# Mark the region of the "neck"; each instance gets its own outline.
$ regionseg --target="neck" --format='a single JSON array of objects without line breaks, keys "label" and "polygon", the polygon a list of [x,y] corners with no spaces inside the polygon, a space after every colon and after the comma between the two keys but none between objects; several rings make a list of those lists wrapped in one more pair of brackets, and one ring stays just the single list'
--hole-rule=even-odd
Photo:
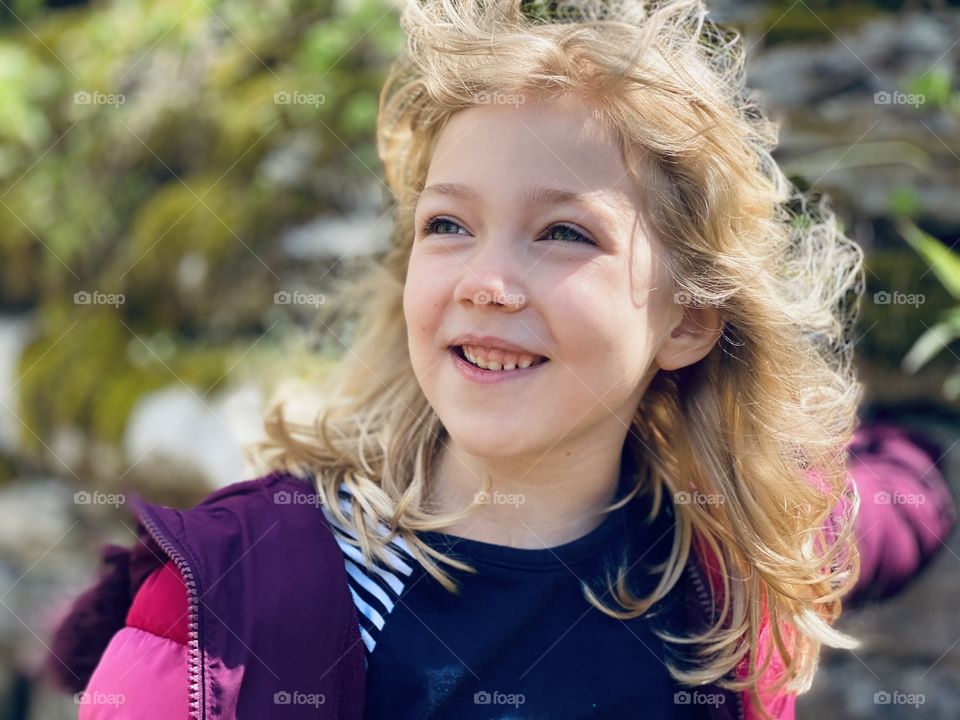
[{"label": "neck", "polygon": [[[590,443],[589,450],[558,445],[545,454],[535,454],[530,457],[490,458],[476,456],[462,450],[450,439],[441,454],[435,470],[432,493],[442,512],[455,512],[476,503],[476,510],[467,518],[442,528],[442,532],[464,538],[513,547],[534,549],[554,547],[582,537],[600,525],[606,515],[602,511],[615,497],[620,476],[623,439],[614,437],[610,440]],[[489,492],[482,494],[485,479],[489,479]]]}]

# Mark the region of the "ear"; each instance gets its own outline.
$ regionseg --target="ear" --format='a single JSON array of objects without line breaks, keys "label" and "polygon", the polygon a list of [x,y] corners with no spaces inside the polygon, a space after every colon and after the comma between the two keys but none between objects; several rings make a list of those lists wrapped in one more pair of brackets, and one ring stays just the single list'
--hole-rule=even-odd
[{"label": "ear", "polygon": [[707,355],[717,342],[723,330],[723,321],[717,307],[685,305],[681,306],[682,316],[667,338],[662,341],[655,357],[656,364],[663,370],[674,370],[693,364]]}]

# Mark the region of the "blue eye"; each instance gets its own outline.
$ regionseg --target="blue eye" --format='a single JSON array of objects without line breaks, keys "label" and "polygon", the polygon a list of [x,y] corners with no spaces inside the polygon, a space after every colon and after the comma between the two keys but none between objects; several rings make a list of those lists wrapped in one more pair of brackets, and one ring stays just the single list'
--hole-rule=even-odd
[{"label": "blue eye", "polygon": [[[558,223],[548,227],[544,233],[539,239],[556,239],[551,237],[558,231],[565,231],[567,237],[558,241],[563,242],[569,242],[596,245],[592,240],[571,226],[563,223]],[[445,232],[439,228],[446,226],[463,229],[457,222],[440,216],[434,216],[426,220],[420,227],[420,231],[423,235],[442,234],[460,234],[455,230]]]},{"label": "blue eye", "polygon": [[463,229],[459,224],[451,220],[437,216],[428,219],[420,228],[421,232],[425,235],[438,234],[457,234],[456,232],[448,233],[440,232],[436,230],[437,225],[448,225]]},{"label": "blue eye", "polygon": [[553,234],[556,230],[564,230],[568,233],[567,238],[572,237],[572,240],[564,240],[564,242],[573,242],[584,243],[592,245],[597,244],[571,226],[564,224],[556,224],[549,227],[543,237],[548,237]]}]

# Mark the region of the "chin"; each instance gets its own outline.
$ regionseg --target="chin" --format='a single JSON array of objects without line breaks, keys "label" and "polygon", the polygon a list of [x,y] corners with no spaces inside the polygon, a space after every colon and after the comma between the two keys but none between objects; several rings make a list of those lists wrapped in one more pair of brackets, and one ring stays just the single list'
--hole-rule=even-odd
[{"label": "chin", "polygon": [[451,439],[461,450],[476,457],[493,458],[502,458],[532,453],[538,445],[533,437],[526,437],[523,433],[513,432],[509,426],[501,427],[479,428],[475,425],[459,427],[454,422],[453,426],[445,424]]}]

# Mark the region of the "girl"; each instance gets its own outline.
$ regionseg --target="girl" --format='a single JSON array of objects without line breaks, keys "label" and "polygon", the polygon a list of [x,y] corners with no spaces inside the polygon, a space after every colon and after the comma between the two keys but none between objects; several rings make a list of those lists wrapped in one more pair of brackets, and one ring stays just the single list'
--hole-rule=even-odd
[{"label": "girl", "polygon": [[777,132],[744,90],[740,39],[708,22],[701,2],[579,2],[550,7],[509,0],[410,0],[400,18],[409,40],[382,90],[377,141],[395,206],[392,248],[341,300],[359,312],[343,361],[323,385],[308,420],[296,420],[282,401],[269,414],[263,453],[274,472],[218,491],[191,510],[172,510],[136,499],[139,541],[132,549],[107,547],[104,574],[62,625],[53,648],[63,676],[79,691],[80,718],[250,718],[257,717],[475,718],[792,717],[795,696],[811,686],[821,645],[852,649],[855,641],[832,627],[860,567],[852,523],[860,503],[846,468],[860,387],[852,373],[850,332],[861,283],[861,251],[840,232],[831,210],[796,193],[770,157]]}]

